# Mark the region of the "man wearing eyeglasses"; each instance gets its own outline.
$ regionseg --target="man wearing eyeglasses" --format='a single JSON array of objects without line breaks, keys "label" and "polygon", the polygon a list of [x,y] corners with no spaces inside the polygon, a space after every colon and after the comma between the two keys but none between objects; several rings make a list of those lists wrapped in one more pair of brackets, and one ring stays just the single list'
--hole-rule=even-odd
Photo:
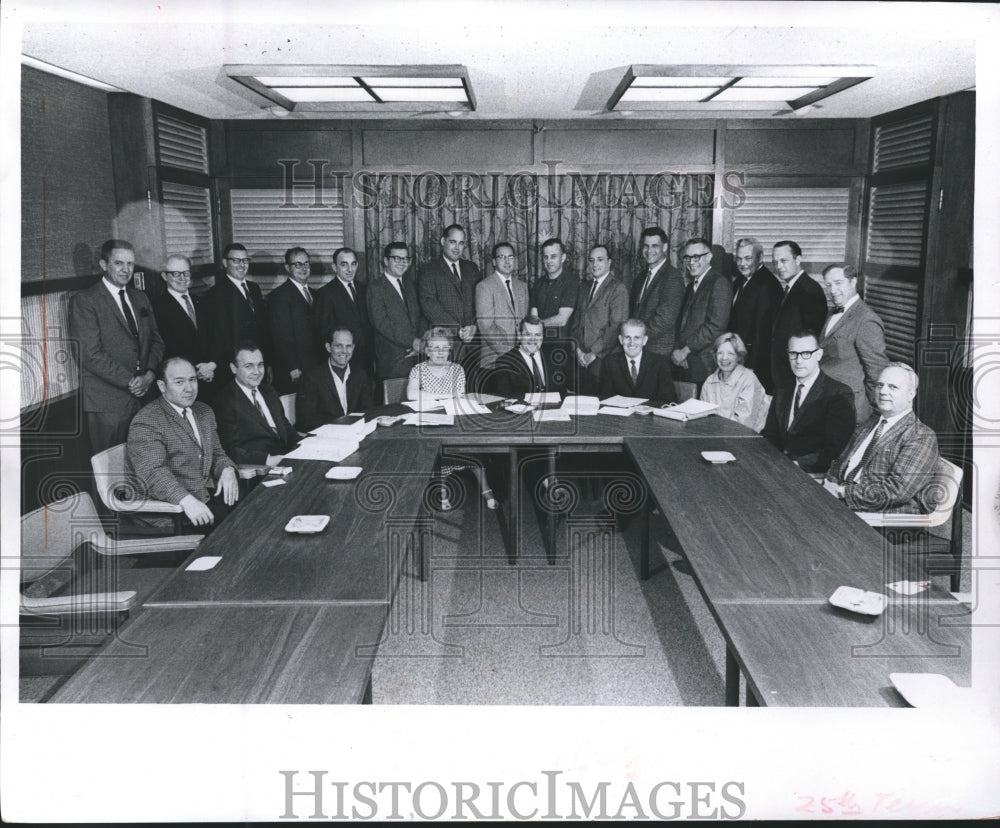
[{"label": "man wearing eyeglasses", "polygon": [[700,391],[701,384],[715,370],[714,343],[717,337],[726,330],[732,303],[732,291],[728,280],[711,267],[712,251],[705,238],[694,238],[684,244],[682,258],[687,282],[683,296],[677,324],[675,347],[671,355],[676,379],[695,383]]},{"label": "man wearing eyeglasses", "polygon": [[803,330],[821,331],[827,314],[827,303],[823,289],[802,267],[802,250],[795,241],[786,240],[777,242],[773,247],[772,257],[776,275],[781,283],[783,293],[775,315],[771,340],[771,372],[775,387],[792,382],[792,374],[785,351],[788,338],[794,331]]},{"label": "man wearing eyeglasses", "polygon": [[608,248],[601,243],[592,247],[588,255],[589,279],[582,282],[578,295],[578,305],[573,317],[570,334],[576,344],[576,361],[580,369],[577,373],[574,390],[582,394],[594,394],[598,393],[603,360],[619,346],[618,338],[619,326],[628,318],[629,302],[628,289],[611,271],[613,262]]},{"label": "man wearing eyeglasses", "polygon": [[516,346],[519,321],[529,313],[529,294],[527,284],[515,275],[516,256],[513,246],[505,241],[495,245],[492,252],[494,272],[476,285],[476,317],[482,340],[480,356],[480,368],[485,369],[492,368],[498,358]]},{"label": "man wearing eyeglasses", "polygon": [[734,287],[734,297],[727,330],[740,336],[747,350],[744,365],[753,371],[769,395],[774,393],[771,365],[772,334],[776,312],[784,294],[778,279],[763,263],[763,247],[755,238],[747,237],[736,240],[734,251],[734,259],[738,274]]},{"label": "man wearing eyeglasses", "polygon": [[367,292],[368,314],[374,330],[376,373],[379,380],[398,377],[407,377],[422,350],[422,335],[427,326],[420,308],[417,292],[411,280],[405,277],[411,261],[407,245],[402,242],[392,242],[383,249],[383,271],[369,287]]},{"label": "man wearing eyeglasses", "polygon": [[[252,341],[258,343],[266,361],[270,363],[271,347],[264,299],[259,286],[247,278],[251,259],[244,245],[237,243],[230,243],[224,248],[223,255],[224,274],[216,277],[214,286],[207,297],[211,305],[214,329],[213,334],[213,361],[219,366],[226,366],[236,344],[243,341]],[[225,377],[225,372],[219,371],[217,379],[221,382],[232,381],[232,375]]]},{"label": "man wearing eyeglasses", "polygon": [[292,247],[284,253],[284,269],[289,278],[269,294],[267,302],[268,320],[273,346],[273,380],[275,390],[280,394],[295,393],[303,371],[322,361],[323,345],[317,330],[314,310],[317,301],[308,283],[311,272],[309,253],[303,247]]},{"label": "man wearing eyeglasses", "polygon": [[792,334],[787,341],[786,359],[794,381],[788,385],[779,386],[772,401],[762,435],[805,471],[816,474],[824,474],[849,440],[855,425],[854,394],[850,388],[826,375],[819,367],[823,352],[819,345],[816,332],[801,329]]},{"label": "man wearing eyeglasses", "polygon": [[164,269],[160,274],[167,287],[165,292],[151,301],[157,324],[164,342],[164,357],[182,356],[194,366],[197,372],[198,388],[197,398],[202,401],[211,401],[218,383],[215,378],[216,364],[212,359],[212,335],[213,323],[208,309],[202,297],[196,296],[190,291],[192,282],[191,263],[187,256],[173,253],[167,258]]}]

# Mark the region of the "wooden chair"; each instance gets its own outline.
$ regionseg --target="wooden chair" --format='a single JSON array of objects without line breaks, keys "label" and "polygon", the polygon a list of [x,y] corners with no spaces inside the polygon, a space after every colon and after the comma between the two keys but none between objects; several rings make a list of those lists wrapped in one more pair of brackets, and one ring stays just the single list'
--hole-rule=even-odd
[{"label": "wooden chair", "polygon": [[403,377],[383,379],[383,390],[384,404],[388,405],[392,404],[399,403],[403,400],[408,382],[408,378]]},{"label": "wooden chair", "polygon": [[126,445],[121,443],[92,456],[91,463],[99,497],[106,508],[117,514],[133,516],[168,516],[173,520],[173,532],[178,535],[182,530],[183,508],[176,504],[144,498],[138,481],[126,475],[125,462]]},{"label": "wooden chair", "polygon": [[[963,473],[962,469],[940,456],[933,477],[925,489],[927,499],[937,503],[936,508],[930,514],[910,514],[857,512],[856,514],[867,523],[882,532],[891,543],[905,546],[906,550],[923,554],[946,552],[951,558],[946,567],[932,566],[931,571],[950,573],[951,591],[955,592],[960,589],[963,551],[963,537],[961,496]],[[950,520],[950,531],[947,537],[936,535],[929,530],[945,525]]]},{"label": "wooden chair", "polygon": [[674,381],[674,388],[678,403],[683,402],[696,396],[697,386],[695,383],[680,381]]}]

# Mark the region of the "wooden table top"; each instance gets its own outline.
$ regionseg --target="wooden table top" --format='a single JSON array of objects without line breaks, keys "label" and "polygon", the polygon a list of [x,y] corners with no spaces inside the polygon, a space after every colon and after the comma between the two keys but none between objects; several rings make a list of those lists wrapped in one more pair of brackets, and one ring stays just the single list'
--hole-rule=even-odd
[{"label": "wooden table top", "polygon": [[[384,605],[282,605],[258,605],[147,608],[120,632],[120,636],[80,670],[51,698],[54,703],[187,703],[360,704],[369,680],[374,648],[381,635],[386,613]],[[136,656],[136,645],[147,647],[145,656]]]},{"label": "wooden table top", "polygon": [[716,609],[721,628],[761,706],[814,706],[901,707],[908,706],[889,678],[891,673],[939,673],[950,677],[960,688],[971,685],[971,651],[968,606],[958,603],[927,602],[913,598],[908,602],[891,604],[882,616],[866,616],[842,610],[827,603],[808,604],[774,603],[717,605]]},{"label": "wooden table top", "polygon": [[[403,447],[391,441],[370,441],[340,465],[360,465],[364,470],[357,479],[349,481],[327,480],[324,476],[333,464],[310,461],[290,461],[293,468],[284,485],[268,487],[259,484],[226,520],[203,541],[196,553],[147,600],[146,606],[180,603],[290,601],[391,601],[399,575],[399,542],[410,530],[421,511],[424,494],[440,444],[431,440],[410,440]],[[286,532],[285,525],[295,515],[330,515],[330,522],[315,535]],[[186,571],[189,562],[205,556],[221,556],[221,560],[210,570]]]}]

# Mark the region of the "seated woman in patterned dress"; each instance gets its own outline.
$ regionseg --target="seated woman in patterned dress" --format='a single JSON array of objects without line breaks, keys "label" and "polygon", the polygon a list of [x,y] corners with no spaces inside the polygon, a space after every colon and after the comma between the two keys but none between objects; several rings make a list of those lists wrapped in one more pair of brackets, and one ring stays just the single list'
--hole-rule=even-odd
[{"label": "seated woman in patterned dress", "polygon": [[718,369],[705,379],[700,396],[701,400],[719,405],[718,415],[741,423],[760,433],[766,421],[769,404],[765,390],[753,371],[742,365],[748,352],[739,334],[729,332],[721,335],[714,341],[714,354]]},{"label": "seated woman in patterned dress", "polygon": [[[448,396],[458,396],[466,393],[466,380],[464,368],[450,359],[452,344],[447,332],[441,328],[432,328],[424,335],[426,359],[412,367],[408,379],[406,399],[416,400],[422,394]],[[487,481],[484,467],[478,465],[446,465],[441,468],[442,480],[454,472],[470,468],[475,475],[487,508],[491,510],[497,509],[498,504]],[[451,508],[448,492],[442,481],[441,492],[441,507],[446,511]]]}]

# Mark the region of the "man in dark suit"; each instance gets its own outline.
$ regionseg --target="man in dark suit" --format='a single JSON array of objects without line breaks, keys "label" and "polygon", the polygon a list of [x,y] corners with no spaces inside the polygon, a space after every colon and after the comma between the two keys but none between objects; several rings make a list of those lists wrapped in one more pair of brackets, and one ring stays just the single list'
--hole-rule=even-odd
[{"label": "man in dark suit", "polygon": [[352,412],[362,412],[373,406],[371,381],[363,369],[351,365],[354,348],[352,331],[347,328],[335,328],[326,347],[329,357],[324,363],[309,370],[304,374],[296,403],[297,428],[304,433]]},{"label": "man in dark suit", "polygon": [[734,287],[734,296],[727,330],[738,334],[745,344],[747,354],[744,365],[753,371],[768,393],[773,395],[774,385],[771,369],[771,340],[775,317],[784,294],[781,285],[775,276],[763,263],[763,248],[755,238],[740,238],[735,244],[734,257],[739,276]]},{"label": "man in dark suit", "polygon": [[157,371],[157,384],[163,396],[146,405],[134,418],[129,429],[125,463],[146,497],[180,505],[190,523],[206,529],[222,520],[239,498],[239,487],[235,464],[224,452],[217,433],[215,416],[209,406],[196,400],[198,382],[194,366],[180,356],[163,360]]},{"label": "man in dark suit", "polygon": [[[258,343],[266,360],[270,358],[270,339],[268,329],[265,302],[259,286],[247,278],[250,262],[250,258],[243,244],[231,243],[224,248],[223,257],[224,274],[216,276],[214,287],[209,292],[207,297],[213,324],[213,361],[219,366],[227,365],[233,349],[239,342],[250,341]],[[219,382],[231,382],[231,377],[220,371]]]},{"label": "man in dark suit", "polygon": [[879,316],[859,298],[857,291],[857,272],[851,265],[829,265],[822,274],[833,306],[822,330],[820,342],[823,352],[821,367],[825,373],[851,387],[855,394],[855,404],[858,422],[864,423],[871,414],[875,398],[875,384],[882,371],[888,364],[883,323]]},{"label": "man in dark suit", "polygon": [[544,273],[539,275],[529,293],[530,314],[540,318],[544,329],[542,348],[543,355],[552,361],[556,367],[568,376],[575,365],[574,345],[568,335],[571,318],[577,304],[580,282],[576,275],[563,269],[567,256],[563,243],[560,238],[550,238],[542,244],[541,251]]},{"label": "man in dark suit", "polygon": [[687,275],[687,282],[677,323],[677,334],[671,358],[677,379],[695,383],[700,391],[701,384],[715,370],[714,345],[716,338],[724,332],[729,319],[732,301],[732,291],[727,279],[711,268],[712,253],[708,242],[702,238],[694,238],[685,243],[682,249],[682,259]]},{"label": "man in dark suit", "polygon": [[776,312],[771,339],[771,378],[775,388],[793,381],[786,350],[789,335],[798,330],[820,331],[827,314],[827,303],[822,287],[801,268],[802,250],[795,241],[778,241],[773,248],[772,255],[775,272],[781,283],[784,294]]},{"label": "man in dark suit", "polygon": [[824,486],[855,511],[913,513],[929,513],[937,506],[931,499],[934,491],[927,486],[933,480],[939,455],[936,436],[932,430],[918,420],[912,410],[919,379],[913,369],[902,363],[892,362],[881,372],[875,387],[876,412],[856,429],[849,442],[830,467]]},{"label": "man in dark suit", "polygon": [[134,269],[135,256],[132,243],[112,238],[102,245],[99,264],[105,276],[97,284],[74,295],[69,307],[69,332],[79,345],[81,395],[91,452],[95,454],[126,440],[131,419],[154,394],[151,387],[155,377],[154,369],[162,358],[164,347],[149,300],[141,291],[129,287]]},{"label": "man in dark suit", "polygon": [[298,436],[286,417],[277,391],[263,381],[265,374],[265,363],[261,352],[254,342],[237,345],[229,367],[236,380],[222,389],[214,404],[220,440],[228,456],[238,464],[273,466],[298,444]]},{"label": "man in dark suit", "polygon": [[461,258],[466,246],[466,236],[464,228],[458,224],[452,224],[445,229],[441,238],[442,256],[424,265],[420,270],[417,287],[422,312],[430,327],[441,327],[447,329],[449,337],[458,342],[453,359],[463,365],[467,374],[474,366],[473,361],[476,357],[475,338],[477,333],[475,300],[476,286],[482,277],[479,268],[470,261]]},{"label": "man in dark suit", "polygon": [[216,387],[220,384],[215,378],[217,366],[212,359],[212,322],[209,312],[202,299],[191,294],[189,290],[191,282],[190,258],[179,254],[171,254],[167,259],[161,277],[167,285],[166,291],[151,301],[159,330],[164,343],[163,357],[182,356],[195,366],[198,380],[198,399],[210,403]]},{"label": "man in dark suit", "polygon": [[779,386],[773,399],[762,435],[806,471],[812,473],[825,473],[846,444],[855,426],[853,393],[849,387],[825,375],[819,368],[822,354],[816,334],[811,331],[797,331],[788,339],[786,358],[795,381],[791,384]]},{"label": "man in dark suit", "polygon": [[618,345],[617,337],[620,324],[628,318],[628,290],[622,282],[610,273],[612,261],[607,247],[603,245],[596,245],[590,251],[588,258],[590,278],[583,283],[579,292],[578,305],[574,314],[571,334],[576,343],[576,357],[580,370],[577,379],[577,392],[585,394],[596,393],[600,382],[601,360],[607,357]]},{"label": "man in dark suit", "polygon": [[345,327],[352,332],[355,345],[351,362],[353,367],[362,369],[370,376],[374,370],[374,333],[368,314],[366,284],[357,280],[358,260],[355,252],[350,248],[344,247],[336,250],[333,255],[335,278],[316,292],[315,312],[318,332],[322,342],[327,343],[334,328]]},{"label": "man in dark suit", "polygon": [[566,373],[564,369],[555,367],[542,348],[544,337],[544,327],[541,318],[529,315],[523,318],[519,324],[518,345],[498,358],[490,371],[487,387],[494,393],[506,398],[520,399],[532,393],[556,392],[563,393],[566,388]]},{"label": "man in dark suit", "polygon": [[605,398],[618,395],[645,398],[656,406],[676,401],[670,362],[667,358],[646,348],[648,341],[645,323],[638,319],[633,318],[621,323],[619,337],[622,350],[615,352],[603,361],[600,389],[600,397]]},{"label": "man in dark suit", "polygon": [[630,316],[644,322],[649,343],[647,350],[669,358],[675,348],[676,330],[685,288],[683,278],[672,270],[667,259],[668,236],[661,227],[648,227],[641,232],[641,254],[647,266],[634,277],[630,294],[629,305]]},{"label": "man in dark suit", "polygon": [[303,247],[292,247],[284,253],[284,268],[289,278],[269,294],[267,301],[268,325],[273,345],[273,379],[275,388],[279,394],[293,393],[297,388],[303,371],[321,362],[323,358],[322,338],[318,332],[314,316],[315,298],[308,284],[311,268],[309,253]]},{"label": "man in dark suit", "polygon": [[423,344],[422,337],[427,325],[420,308],[417,292],[411,280],[404,278],[410,264],[409,250],[404,242],[393,242],[385,246],[383,253],[383,271],[368,288],[367,297],[368,315],[374,330],[374,345],[377,377],[381,380],[397,377],[406,377],[422,351]]}]

